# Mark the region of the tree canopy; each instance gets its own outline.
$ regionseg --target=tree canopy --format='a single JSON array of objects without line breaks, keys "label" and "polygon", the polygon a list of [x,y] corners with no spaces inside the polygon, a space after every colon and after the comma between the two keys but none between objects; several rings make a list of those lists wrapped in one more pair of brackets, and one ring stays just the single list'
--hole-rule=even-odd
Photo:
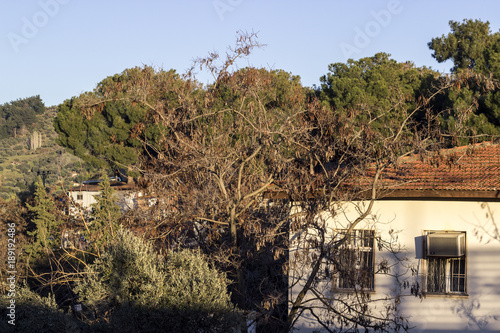
[{"label": "tree canopy", "polygon": [[15,135],[20,130],[24,128],[29,129],[36,121],[36,116],[44,113],[46,108],[39,95],[16,100],[9,103],[6,103],[0,106],[0,139],[6,138]]},{"label": "tree canopy", "polygon": [[453,62],[452,72],[456,73],[466,70],[473,70],[479,73],[487,75],[491,73],[498,79],[500,74],[500,36],[499,32],[492,33],[488,21],[485,22],[478,20],[467,19],[462,22],[450,21],[449,24],[451,32],[446,35],[434,38],[428,44],[429,48],[435,52],[431,55],[440,63],[449,60]]},{"label": "tree canopy", "polygon": [[[385,53],[378,53],[372,57],[363,58],[358,60],[349,59],[346,63],[336,63],[329,65],[329,73],[321,77],[321,86],[318,94],[321,100],[327,103],[335,112],[358,112],[357,122],[361,124],[370,124],[371,128],[380,132],[392,122],[399,122],[409,116],[416,108],[421,98],[440,85],[440,74],[425,67],[420,68],[409,62],[398,62]],[[424,116],[420,111],[411,116],[414,120],[423,121]]]},{"label": "tree canopy", "polygon": [[451,32],[433,39],[428,45],[430,49],[434,51],[433,56],[439,63],[450,60],[454,63],[451,71],[460,79],[461,84],[457,84],[447,92],[447,96],[440,107],[442,111],[441,122],[447,130],[453,131],[467,129],[462,133],[469,138],[457,140],[461,143],[465,143],[472,138],[479,140],[488,140],[500,134],[500,93],[498,87],[498,81],[500,77],[500,32],[492,33],[489,27],[489,22],[468,19],[461,22],[449,21]]}]

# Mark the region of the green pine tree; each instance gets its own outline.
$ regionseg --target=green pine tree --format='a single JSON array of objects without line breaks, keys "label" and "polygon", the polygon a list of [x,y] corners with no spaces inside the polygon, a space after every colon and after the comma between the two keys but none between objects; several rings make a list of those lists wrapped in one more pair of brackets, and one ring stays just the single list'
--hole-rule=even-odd
[{"label": "green pine tree", "polygon": [[115,236],[118,224],[118,220],[121,214],[120,209],[114,197],[114,191],[111,187],[109,180],[105,173],[103,171],[103,176],[104,180],[100,183],[100,194],[95,196],[96,203],[92,205],[93,209],[93,215],[94,219],[90,226],[91,240],[94,245],[94,250],[97,251],[112,238]]},{"label": "green pine tree", "polygon": [[500,135],[500,86],[498,82],[500,78],[500,31],[492,32],[488,21],[484,22],[477,20],[466,19],[461,22],[455,21],[449,21],[451,32],[433,39],[428,45],[433,52],[432,56],[440,63],[451,60],[453,64],[451,72],[456,74],[457,84],[448,90],[442,104],[438,109],[447,110],[440,115],[441,126],[449,132],[457,132],[466,137],[459,140],[459,144],[467,144],[470,136],[479,141],[487,140]]},{"label": "green pine tree", "polygon": [[34,240],[32,244],[27,246],[26,250],[31,255],[36,255],[42,252],[47,253],[54,248],[59,246],[60,242],[60,236],[58,232],[58,226],[62,223],[56,217],[54,213],[55,205],[51,197],[47,193],[40,176],[36,184],[35,197],[35,204],[32,206],[28,204],[27,205],[29,211],[32,215],[32,221],[35,225],[35,229],[32,231],[27,231],[28,235],[33,236]]}]

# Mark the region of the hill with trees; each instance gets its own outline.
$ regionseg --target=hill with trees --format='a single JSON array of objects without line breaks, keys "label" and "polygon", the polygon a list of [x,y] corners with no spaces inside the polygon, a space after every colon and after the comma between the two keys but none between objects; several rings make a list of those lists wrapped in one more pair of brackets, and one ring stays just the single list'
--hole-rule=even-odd
[{"label": "hill with trees", "polygon": [[59,191],[72,185],[77,178],[76,174],[85,175],[87,171],[85,165],[76,157],[66,152],[65,148],[56,144],[57,134],[54,130],[53,120],[57,113],[56,107],[46,108],[39,96],[21,99],[2,105],[0,122],[2,125],[0,135],[0,198],[5,199],[19,197],[24,199],[33,192],[35,181],[40,175],[47,185],[55,191]]},{"label": "hill with trees", "polygon": [[25,133],[33,129],[33,124],[37,121],[36,116],[44,113],[46,109],[39,95],[21,99],[20,99],[4,104],[0,107],[0,139],[11,137],[11,136],[16,137]]}]

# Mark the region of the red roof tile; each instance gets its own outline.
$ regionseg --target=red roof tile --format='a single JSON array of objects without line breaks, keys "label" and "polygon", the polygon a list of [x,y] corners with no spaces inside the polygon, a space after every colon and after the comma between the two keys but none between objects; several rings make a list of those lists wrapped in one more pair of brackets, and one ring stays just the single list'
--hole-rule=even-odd
[{"label": "red roof tile", "polygon": [[397,166],[386,169],[382,176],[382,187],[387,189],[400,190],[450,190],[473,191],[500,191],[500,145],[488,143],[483,143],[476,145],[443,150],[426,157],[417,155],[401,158]]}]

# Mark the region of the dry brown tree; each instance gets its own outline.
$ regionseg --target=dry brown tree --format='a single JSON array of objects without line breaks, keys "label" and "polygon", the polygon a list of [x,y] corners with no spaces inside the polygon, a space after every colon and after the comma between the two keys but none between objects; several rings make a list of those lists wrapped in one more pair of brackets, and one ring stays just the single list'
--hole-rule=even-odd
[{"label": "dry brown tree", "polygon": [[[433,99],[455,82],[425,70],[420,71],[409,63],[397,64],[379,56],[372,62],[390,66],[381,70],[412,81],[422,76],[429,76],[424,89],[409,92],[404,84],[387,80],[384,88],[388,97],[381,102],[364,101],[344,108],[325,103],[321,95],[301,86],[299,78],[283,71],[248,67],[237,69],[238,61],[260,45],[254,33],[238,35],[236,46],[222,56],[214,52],[196,61],[185,76],[148,67],[130,69],[102,81],[94,91],[68,101],[61,107],[56,122],[62,143],[94,164],[104,161],[138,176],[138,190],[143,194],[140,207],[130,212],[124,222],[155,242],[158,251],[168,248],[198,247],[220,268],[227,272],[233,283],[231,287],[233,301],[242,309],[256,312],[255,319],[263,330],[290,331],[304,311],[310,311],[327,331],[333,319],[343,328],[361,327],[385,330],[405,328],[406,322],[397,318],[397,295],[387,300],[387,313],[372,314],[366,303],[371,301],[363,289],[335,302],[319,282],[341,275],[346,282],[352,274],[348,267],[342,268],[340,251],[353,239],[372,239],[372,235],[360,235],[355,231],[359,225],[371,219],[373,203],[380,197],[379,180],[385,168],[395,164],[401,156],[438,147],[441,136],[432,105]],[[344,203],[359,203],[357,214],[348,225],[334,228],[328,227],[327,220],[342,214]],[[395,253],[395,263],[379,263],[380,273],[391,274],[391,265],[401,263],[394,240],[379,239],[377,243]],[[195,80],[194,71],[199,68],[210,70],[215,82],[205,87]],[[312,298],[321,304],[320,313],[310,306]],[[295,295],[287,293],[292,286],[300,289]],[[74,130],[80,125],[71,121],[84,123],[87,128]],[[290,248],[296,255],[288,257]],[[295,246],[300,238],[300,250]],[[337,271],[330,275],[329,267]],[[364,284],[371,278],[366,275]]]}]

